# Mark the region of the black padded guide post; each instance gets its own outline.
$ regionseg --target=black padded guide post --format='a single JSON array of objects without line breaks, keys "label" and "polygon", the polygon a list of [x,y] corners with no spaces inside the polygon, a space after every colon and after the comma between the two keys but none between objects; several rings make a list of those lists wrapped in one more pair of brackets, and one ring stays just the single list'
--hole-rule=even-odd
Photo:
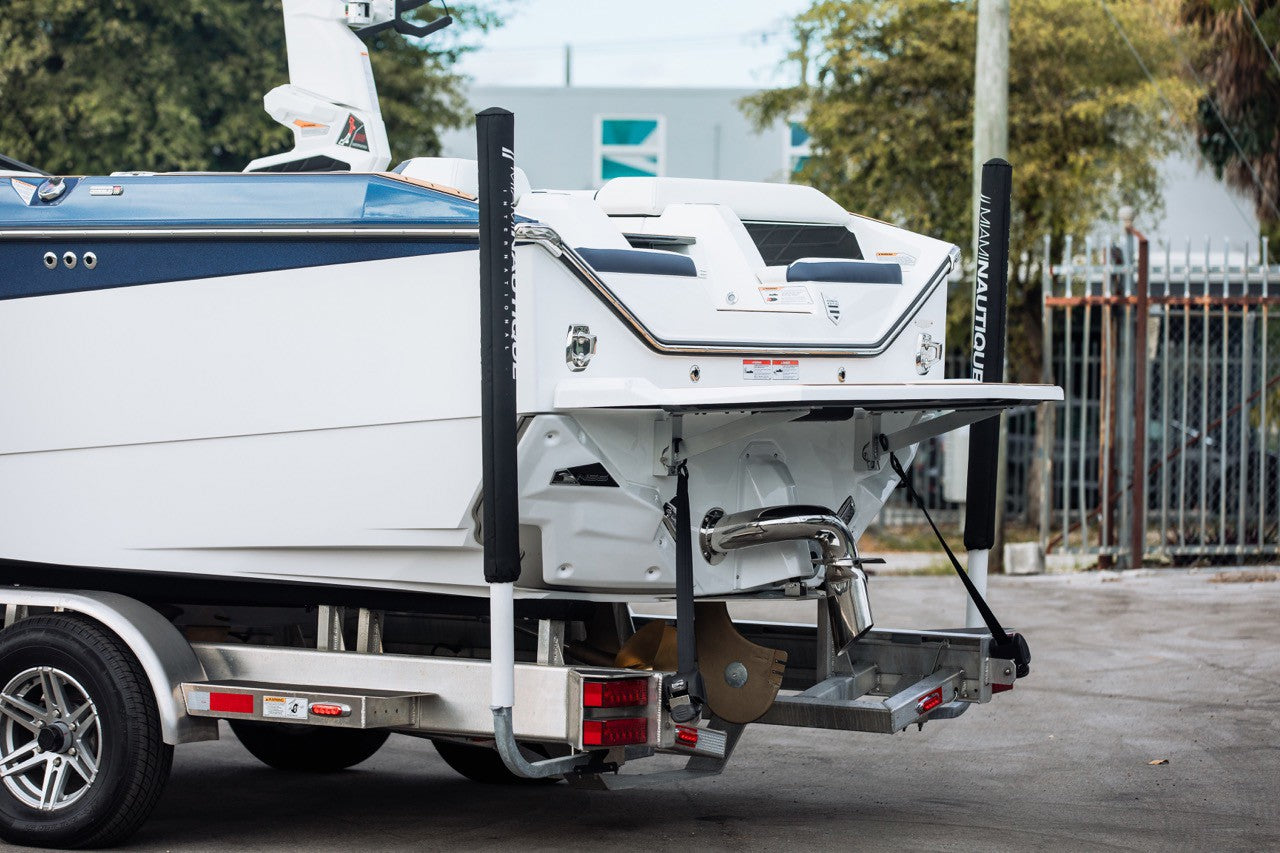
[{"label": "black padded guide post", "polygon": [[[997,158],[984,163],[981,180],[974,302],[971,378],[984,382],[1003,382],[1004,376],[1012,167],[1005,160]],[[970,434],[964,540],[967,550],[985,550],[994,547],[999,453],[999,418],[989,418],[973,425]]]},{"label": "black padded guide post", "polygon": [[491,583],[513,583],[520,575],[515,352],[514,231],[514,116],[510,111],[492,107],[477,114],[480,227],[479,241],[482,452],[483,457],[482,518],[485,581]]}]

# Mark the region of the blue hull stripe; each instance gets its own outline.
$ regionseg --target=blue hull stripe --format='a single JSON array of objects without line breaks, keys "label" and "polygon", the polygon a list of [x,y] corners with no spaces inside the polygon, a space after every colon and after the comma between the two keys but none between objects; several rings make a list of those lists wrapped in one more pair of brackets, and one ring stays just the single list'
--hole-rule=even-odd
[{"label": "blue hull stripe", "polygon": [[[358,237],[342,238],[274,240],[146,239],[88,240],[66,239],[19,240],[0,242],[0,300],[23,298],[292,269],[472,250],[478,245],[473,242]],[[43,255],[52,251],[58,259],[55,269],[46,268]],[[86,251],[96,255],[97,265],[91,270],[82,262]],[[68,269],[61,258],[70,251],[78,258],[75,267]]]}]

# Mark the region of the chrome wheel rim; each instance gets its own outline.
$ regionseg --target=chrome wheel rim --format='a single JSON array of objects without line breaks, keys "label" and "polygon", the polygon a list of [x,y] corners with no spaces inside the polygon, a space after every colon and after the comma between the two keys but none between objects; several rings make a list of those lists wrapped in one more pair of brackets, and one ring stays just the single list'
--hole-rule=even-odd
[{"label": "chrome wheel rim", "polygon": [[0,692],[0,778],[10,793],[26,806],[42,811],[57,811],[76,803],[91,789],[98,773],[103,747],[101,723],[96,705],[82,685],[70,675],[54,667],[33,667],[14,676]]}]

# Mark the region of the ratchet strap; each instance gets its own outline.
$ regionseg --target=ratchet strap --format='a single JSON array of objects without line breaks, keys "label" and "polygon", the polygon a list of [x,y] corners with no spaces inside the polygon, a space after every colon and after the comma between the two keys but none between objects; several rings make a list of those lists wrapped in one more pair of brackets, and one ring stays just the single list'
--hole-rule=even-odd
[{"label": "ratchet strap", "polygon": [[[688,487],[688,469],[686,461],[682,460],[676,465],[677,487],[672,506],[675,512],[676,573],[676,620],[678,672],[666,682],[666,701],[673,720],[678,723],[692,722],[701,716],[704,696],[703,683],[697,667],[691,517]],[[673,450],[678,451],[678,438],[673,443]]]},{"label": "ratchet strap", "polygon": [[[1026,641],[1019,633],[1007,633],[963,568],[929,513],[922,498],[914,488],[910,475],[906,472],[895,454],[890,450],[889,457],[891,467],[902,483],[911,501],[917,505],[924,515],[993,638],[990,653],[992,657],[1009,660],[1015,662],[1017,678],[1025,677],[1029,673],[1030,651]],[[882,445],[887,450],[887,441],[881,436]]]}]

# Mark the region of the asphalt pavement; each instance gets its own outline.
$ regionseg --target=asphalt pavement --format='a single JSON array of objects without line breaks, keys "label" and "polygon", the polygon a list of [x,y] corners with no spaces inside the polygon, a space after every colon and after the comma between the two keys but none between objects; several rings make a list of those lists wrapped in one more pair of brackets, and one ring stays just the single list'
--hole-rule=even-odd
[{"label": "asphalt pavement", "polygon": [[[992,579],[991,601],[1004,620],[1027,633],[1033,650],[1032,675],[988,706],[974,707],[963,717],[890,736],[749,726],[730,768],[719,778],[642,791],[602,792],[571,790],[566,786],[485,787],[455,776],[427,742],[400,735],[359,768],[325,777],[285,773],[262,767],[225,731],[222,741],[179,747],[165,798],[130,847],[140,851],[235,849],[239,851],[462,850],[761,850],[765,849],[1026,850],[1280,850],[1280,639],[1280,581],[1217,583],[1210,572],[1163,571],[1102,576],[1091,574]],[[946,627],[963,617],[963,596],[955,577],[879,577],[871,581],[878,626]],[[781,605],[766,615],[800,622],[810,615],[811,606]]]}]

